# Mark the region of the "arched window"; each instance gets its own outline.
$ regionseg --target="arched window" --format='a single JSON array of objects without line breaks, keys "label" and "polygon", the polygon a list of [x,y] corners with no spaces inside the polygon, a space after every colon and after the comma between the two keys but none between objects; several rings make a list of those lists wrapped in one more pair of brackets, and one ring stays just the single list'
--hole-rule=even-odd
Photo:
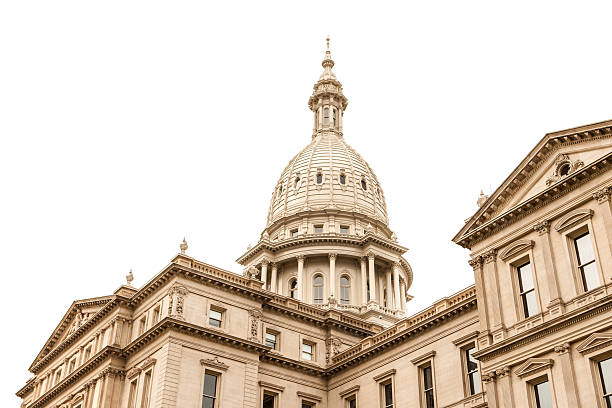
[{"label": "arched window", "polygon": [[363,177],[361,180],[361,186],[364,191],[367,190],[367,184],[365,179]]},{"label": "arched window", "polygon": [[341,172],[339,177],[339,181],[341,185],[345,185],[346,183],[346,174],[343,172]]},{"label": "arched window", "polygon": [[349,277],[345,275],[340,278],[340,303],[343,304],[349,304],[350,300],[350,282]]},{"label": "arched window", "polygon": [[325,107],[327,108],[324,108],[324,125],[329,125],[329,119],[330,121],[329,112],[329,108]]},{"label": "arched window", "polygon": [[313,283],[313,300],[315,304],[322,304],[323,302],[323,278],[320,274],[314,278]]},{"label": "arched window", "polygon": [[295,299],[297,296],[297,280],[294,278],[289,281],[289,291],[290,297]]},{"label": "arched window", "polygon": [[336,112],[337,112],[335,108],[333,108],[332,111],[332,127],[333,125],[336,129],[337,127],[337,117]]}]

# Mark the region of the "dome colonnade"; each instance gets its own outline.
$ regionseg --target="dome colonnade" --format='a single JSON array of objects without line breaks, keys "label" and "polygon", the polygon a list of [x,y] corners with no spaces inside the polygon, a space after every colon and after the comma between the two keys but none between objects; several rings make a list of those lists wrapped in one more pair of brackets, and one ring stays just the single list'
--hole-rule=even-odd
[{"label": "dome colonnade", "polygon": [[392,320],[405,314],[406,302],[411,298],[407,293],[412,281],[412,270],[402,255],[408,250],[397,243],[397,237],[389,227],[384,193],[376,176],[366,161],[343,139],[343,118],[348,102],[334,73],[328,38],[328,46],[322,63],[323,71],[307,104],[314,115],[312,141],[289,162],[283,171],[272,194],[266,225],[258,243],[237,260],[245,269],[245,273],[259,277],[265,289],[322,307],[335,307],[360,313],[377,312]]}]

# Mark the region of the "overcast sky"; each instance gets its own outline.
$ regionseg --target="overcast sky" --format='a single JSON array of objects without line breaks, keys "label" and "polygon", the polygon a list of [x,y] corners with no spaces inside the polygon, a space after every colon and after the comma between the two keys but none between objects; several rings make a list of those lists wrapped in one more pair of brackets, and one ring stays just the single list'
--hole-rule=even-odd
[{"label": "overcast sky", "polygon": [[468,253],[450,240],[475,210],[479,190],[493,191],[545,133],[612,118],[610,2],[479,1],[375,2],[295,2],[113,1],[5,1],[0,5],[0,255],[4,290],[0,301],[4,325],[0,338],[3,354],[1,406],[17,406],[20,400],[13,395],[31,375],[26,370],[73,300],[111,294],[133,268],[136,286],[141,286],[164,267],[178,251],[183,235],[189,242],[188,255],[219,267],[241,272],[234,260],[256,241],[265,224],[268,204],[277,180],[288,161],[311,140],[312,117],[306,103],[321,72],[325,36],[329,33],[336,72],[350,102],[344,118],[345,139],[370,163],[385,191],[391,228],[409,251],[405,256],[414,271],[410,314],[473,283]]}]

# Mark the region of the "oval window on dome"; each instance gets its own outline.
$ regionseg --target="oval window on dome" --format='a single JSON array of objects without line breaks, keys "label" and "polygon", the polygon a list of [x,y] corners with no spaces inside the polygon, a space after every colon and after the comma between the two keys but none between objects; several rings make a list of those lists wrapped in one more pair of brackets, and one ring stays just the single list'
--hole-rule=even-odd
[{"label": "oval window on dome", "polygon": [[318,171],[316,175],[316,183],[318,184],[322,184],[323,180],[323,176],[321,171]]},{"label": "oval window on dome", "polygon": [[365,179],[363,177],[361,180],[361,186],[364,191],[368,190],[367,189],[367,184]]}]

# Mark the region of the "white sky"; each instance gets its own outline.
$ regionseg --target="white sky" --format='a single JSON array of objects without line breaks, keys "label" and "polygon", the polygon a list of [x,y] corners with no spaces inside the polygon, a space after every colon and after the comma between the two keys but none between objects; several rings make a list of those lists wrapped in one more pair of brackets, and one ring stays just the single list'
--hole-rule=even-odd
[{"label": "white sky", "polygon": [[412,313],[474,282],[467,252],[450,241],[465,220],[475,211],[478,191],[495,189],[546,132],[611,119],[610,2],[515,1],[511,2],[474,1],[382,2],[294,2],[112,1],[6,1],[0,4],[0,254],[4,287],[1,305],[5,327],[0,338],[3,355],[1,406],[18,406],[15,393],[31,375],[26,370],[73,300],[113,293],[131,267],[139,287],[171,261],[183,236],[187,236],[190,256],[239,273],[242,269],[233,261],[260,236],[273,188],[287,161],[310,141],[312,118],[306,102],[321,71],[325,36],[330,33],[335,69],[350,103],[345,116],[345,139],[371,164],[384,188],[391,223],[414,270]]}]

